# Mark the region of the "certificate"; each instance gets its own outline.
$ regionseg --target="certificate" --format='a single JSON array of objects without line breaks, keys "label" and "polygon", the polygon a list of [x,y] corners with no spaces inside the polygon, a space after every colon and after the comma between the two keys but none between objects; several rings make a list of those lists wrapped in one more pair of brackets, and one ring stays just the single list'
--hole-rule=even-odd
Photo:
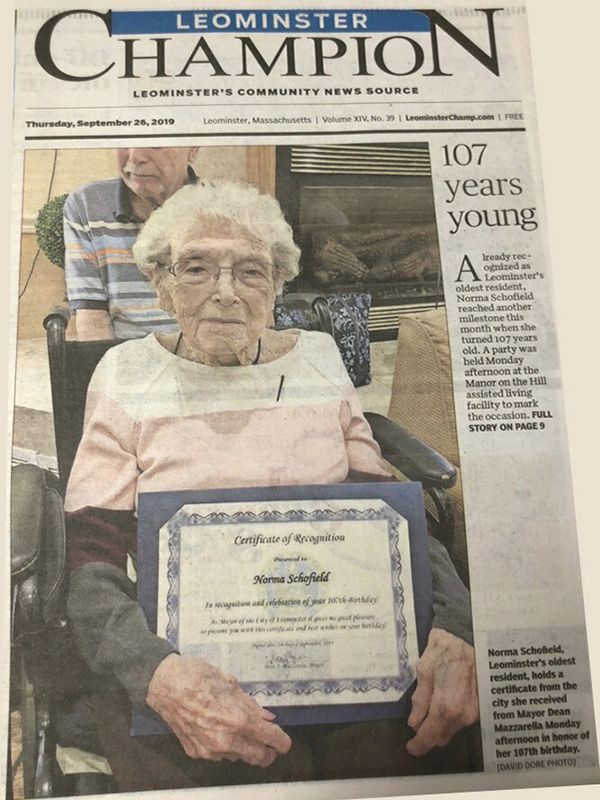
[{"label": "certificate", "polygon": [[427,569],[423,558],[424,530],[421,489],[417,484],[374,484],[208,492],[164,493],[140,496],[138,558],[139,596],[152,628],[182,654],[199,657],[235,676],[242,688],[262,706],[274,708],[281,723],[321,722],[398,715],[414,681],[427,609],[416,610],[427,596]]}]

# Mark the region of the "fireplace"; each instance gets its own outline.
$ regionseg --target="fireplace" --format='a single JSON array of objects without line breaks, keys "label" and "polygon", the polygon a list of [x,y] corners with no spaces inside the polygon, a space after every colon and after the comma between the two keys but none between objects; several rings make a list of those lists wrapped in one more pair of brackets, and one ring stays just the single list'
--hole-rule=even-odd
[{"label": "fireplace", "polygon": [[424,143],[392,144],[276,147],[276,193],[302,249],[301,271],[293,291],[326,294],[337,292],[368,292],[373,297],[369,325],[372,339],[396,338],[399,314],[436,306],[443,302],[440,266],[428,145]]}]

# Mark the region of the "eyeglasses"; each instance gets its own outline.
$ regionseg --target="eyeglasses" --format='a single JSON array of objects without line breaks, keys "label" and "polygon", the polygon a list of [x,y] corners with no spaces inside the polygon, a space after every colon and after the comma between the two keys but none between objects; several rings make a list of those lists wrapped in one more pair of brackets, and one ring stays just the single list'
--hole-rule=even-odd
[{"label": "eyeglasses", "polygon": [[222,272],[229,272],[234,285],[250,288],[260,288],[272,285],[271,270],[271,265],[258,261],[246,261],[235,264],[230,267],[220,267],[202,259],[190,258],[177,261],[167,269],[179,283],[197,286],[212,286],[216,284]]}]

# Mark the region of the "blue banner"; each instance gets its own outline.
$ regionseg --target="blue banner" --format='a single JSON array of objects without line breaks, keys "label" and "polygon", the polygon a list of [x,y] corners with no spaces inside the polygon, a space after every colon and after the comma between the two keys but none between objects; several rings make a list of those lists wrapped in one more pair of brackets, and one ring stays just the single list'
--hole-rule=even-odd
[{"label": "blue banner", "polygon": [[302,33],[367,33],[396,32],[409,33],[428,32],[430,28],[429,17],[417,11],[394,10],[320,9],[243,10],[213,10],[196,11],[112,11],[111,35],[162,34],[189,33],[277,33],[281,34]]}]

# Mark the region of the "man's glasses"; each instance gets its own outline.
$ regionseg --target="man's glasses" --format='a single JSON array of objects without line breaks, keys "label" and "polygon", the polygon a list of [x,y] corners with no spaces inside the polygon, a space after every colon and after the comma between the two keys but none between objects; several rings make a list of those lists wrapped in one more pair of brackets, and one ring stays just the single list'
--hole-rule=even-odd
[{"label": "man's glasses", "polygon": [[251,288],[260,288],[271,285],[272,281],[271,274],[272,270],[271,265],[255,261],[246,261],[235,264],[230,267],[220,267],[202,259],[192,258],[188,259],[182,259],[174,263],[168,270],[176,279],[179,283],[197,286],[215,286],[222,272],[230,272],[234,286],[241,286]]}]

